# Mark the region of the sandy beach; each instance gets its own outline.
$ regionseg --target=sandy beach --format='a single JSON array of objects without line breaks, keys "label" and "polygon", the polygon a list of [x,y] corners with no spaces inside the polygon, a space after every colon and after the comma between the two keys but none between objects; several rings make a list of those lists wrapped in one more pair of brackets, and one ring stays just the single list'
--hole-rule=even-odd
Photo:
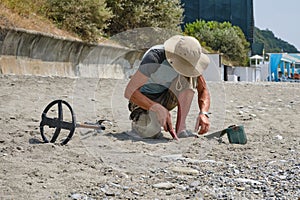
[{"label": "sandy beach", "polygon": [[[123,95],[124,89],[128,80],[27,76],[0,75],[0,199],[152,199],[300,199],[300,83],[269,83],[265,82],[251,83],[208,82],[212,100],[211,111],[211,128],[210,133],[227,127],[234,124],[244,126],[248,141],[246,145],[230,144],[225,135],[221,144],[216,140],[208,140],[202,136],[198,138],[188,138],[175,141],[165,131],[162,138],[155,140],[144,140],[129,134],[130,123],[128,119],[127,102]],[[74,136],[68,144],[63,146],[58,143],[43,143],[40,133],[39,127],[43,110],[50,102],[57,99],[62,99],[70,103],[76,115],[76,122],[95,122],[104,118],[112,122],[105,124],[106,128],[101,134],[89,129],[76,128]],[[195,98],[187,122],[188,128],[193,130],[198,109]],[[54,108],[49,111],[52,116],[57,116]],[[65,119],[69,119],[68,109],[66,110]],[[46,133],[52,134],[54,130],[49,128]],[[171,114],[175,118],[176,110]]]}]

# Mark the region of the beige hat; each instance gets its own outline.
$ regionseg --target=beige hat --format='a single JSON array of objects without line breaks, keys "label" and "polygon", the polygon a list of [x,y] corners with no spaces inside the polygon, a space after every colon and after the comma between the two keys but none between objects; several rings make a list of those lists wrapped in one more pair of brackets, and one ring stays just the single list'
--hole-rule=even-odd
[{"label": "beige hat", "polygon": [[196,77],[202,74],[204,70],[208,67],[210,61],[207,55],[202,52],[202,48],[198,40],[191,36],[187,36],[175,35],[165,41],[164,46],[167,60],[179,74],[188,77]]}]

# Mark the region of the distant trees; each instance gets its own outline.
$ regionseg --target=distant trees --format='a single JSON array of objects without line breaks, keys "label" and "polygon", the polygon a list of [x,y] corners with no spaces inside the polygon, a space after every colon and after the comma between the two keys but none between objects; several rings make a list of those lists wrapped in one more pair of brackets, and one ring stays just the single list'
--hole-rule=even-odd
[{"label": "distant trees", "polygon": [[182,23],[183,9],[180,4],[180,0],[106,0],[107,6],[112,12],[113,16],[108,22],[108,27],[106,31],[109,35],[113,35],[124,31],[136,28],[145,27],[154,27],[165,28],[171,30],[180,30],[180,24]]},{"label": "distant trees", "polygon": [[228,22],[221,23],[214,21],[205,22],[204,20],[194,21],[196,22],[186,24],[185,29],[185,34],[193,36],[198,39],[203,46],[210,50],[221,53],[228,59],[232,61],[236,64],[243,65],[247,65],[248,59],[248,52],[250,51],[249,44],[246,39],[244,34],[240,28],[236,26],[232,26],[232,24]]},{"label": "distant trees", "polygon": [[179,30],[179,26],[182,22],[183,10],[180,4],[180,0],[101,0],[45,0],[47,5],[43,8],[45,12],[46,17],[52,20],[60,27],[66,30],[71,31],[80,36],[84,41],[95,42],[99,36],[105,34],[109,36],[131,29],[142,27],[155,27],[166,28],[172,30]]},{"label": "distant trees", "polygon": [[255,27],[254,30],[254,40],[256,43],[260,43],[264,45],[265,52],[268,53],[278,53],[282,52],[295,53],[299,53],[299,52],[296,48],[296,47],[281,39],[276,37],[273,32],[267,29],[268,30],[261,30]]},{"label": "distant trees", "polygon": [[61,28],[75,33],[80,36],[83,40],[92,42],[96,42],[98,37],[103,33],[104,28],[107,28],[107,21],[113,16],[111,11],[106,8],[105,0],[46,0],[46,3],[44,9],[46,17],[47,17],[53,21]]}]

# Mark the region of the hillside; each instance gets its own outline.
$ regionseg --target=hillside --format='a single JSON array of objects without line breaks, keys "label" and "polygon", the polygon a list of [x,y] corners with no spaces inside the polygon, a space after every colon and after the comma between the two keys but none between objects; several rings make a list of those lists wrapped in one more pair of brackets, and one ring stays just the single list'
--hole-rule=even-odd
[{"label": "hillside", "polygon": [[295,46],[292,45],[280,38],[276,37],[274,33],[270,30],[261,30],[255,27],[254,30],[254,39],[257,44],[265,45],[264,46],[264,48],[267,53],[279,53],[283,52],[294,53],[299,53],[299,49],[298,51]]},{"label": "hillside", "polygon": [[50,34],[55,36],[64,37],[72,39],[80,39],[73,34],[66,31],[64,31],[55,27],[49,20],[42,18],[39,16],[32,14],[28,16],[20,16],[19,14],[15,13],[9,9],[8,9],[1,4],[0,5],[0,26],[5,27],[13,28],[24,29],[40,32]]}]

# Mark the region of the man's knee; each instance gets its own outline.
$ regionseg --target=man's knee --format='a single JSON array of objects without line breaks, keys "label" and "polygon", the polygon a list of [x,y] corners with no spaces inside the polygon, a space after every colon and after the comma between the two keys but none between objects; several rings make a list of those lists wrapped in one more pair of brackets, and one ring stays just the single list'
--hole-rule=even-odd
[{"label": "man's knee", "polygon": [[138,120],[133,120],[132,123],[132,130],[141,137],[144,138],[155,138],[159,136],[161,132],[161,126],[158,121],[155,113],[151,111],[148,111],[148,112],[140,114]]}]

